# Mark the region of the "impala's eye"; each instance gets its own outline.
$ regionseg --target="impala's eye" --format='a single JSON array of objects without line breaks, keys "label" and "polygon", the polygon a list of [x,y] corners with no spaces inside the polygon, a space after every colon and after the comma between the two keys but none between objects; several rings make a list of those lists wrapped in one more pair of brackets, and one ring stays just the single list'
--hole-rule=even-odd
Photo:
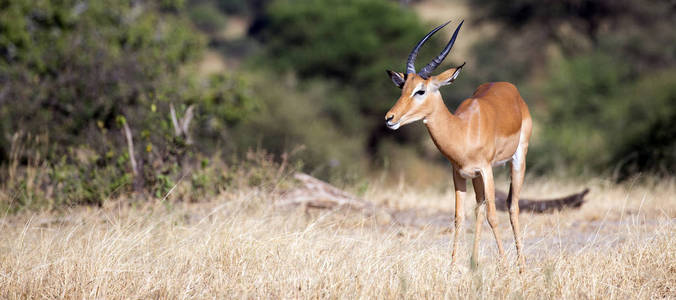
[{"label": "impala's eye", "polygon": [[415,92],[415,95],[424,95],[425,93],[425,91],[423,90],[419,90]]}]

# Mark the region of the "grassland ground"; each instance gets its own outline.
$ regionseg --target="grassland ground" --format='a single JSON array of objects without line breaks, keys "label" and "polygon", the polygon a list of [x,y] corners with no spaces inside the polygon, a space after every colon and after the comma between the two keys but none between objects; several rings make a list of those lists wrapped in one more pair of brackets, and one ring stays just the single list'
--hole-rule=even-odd
[{"label": "grassland ground", "polygon": [[[593,190],[582,209],[538,215],[525,213],[521,215],[527,257],[524,271],[521,275],[514,266],[515,256],[508,214],[499,212],[501,234],[508,250],[506,262],[498,260],[492,235],[484,225],[478,269],[468,271],[473,226],[467,225],[460,265],[452,267],[450,259],[452,192],[408,188],[404,185],[372,185],[363,194],[363,198],[394,210],[415,212],[416,225],[401,225],[380,214],[363,214],[355,211],[282,208],[272,205],[280,194],[273,188],[260,187],[221,192],[218,196],[196,203],[160,199],[137,202],[127,200],[107,201],[104,207],[78,207],[60,212],[26,212],[0,217],[0,298],[350,298],[533,298],[618,298],[623,299],[676,298],[676,181],[671,179],[647,183],[612,184],[599,179],[583,183]],[[578,190],[582,183],[536,178],[528,180],[524,194],[535,196],[560,195]],[[473,222],[473,197],[467,199],[468,223]]]}]

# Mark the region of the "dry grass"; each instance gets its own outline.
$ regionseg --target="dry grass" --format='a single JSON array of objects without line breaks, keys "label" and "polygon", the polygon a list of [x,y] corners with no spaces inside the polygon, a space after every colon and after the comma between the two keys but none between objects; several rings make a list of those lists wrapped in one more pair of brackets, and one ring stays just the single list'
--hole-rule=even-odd
[{"label": "dry grass", "polygon": [[[376,218],[345,211],[283,210],[273,208],[274,193],[254,189],[223,193],[209,202],[194,204],[157,202],[145,205],[128,205],[126,200],[104,208],[76,208],[66,213],[25,213],[0,219],[0,298],[397,298],[619,298],[626,299],[676,297],[676,181],[670,180],[649,184],[616,186],[599,180],[591,183],[590,201],[581,210],[544,215],[522,215],[528,261],[524,274],[519,274],[513,267],[514,253],[507,215],[500,212],[501,229],[508,251],[507,268],[497,261],[494,241],[484,225],[479,269],[462,271],[468,264],[469,254],[463,256],[461,267],[450,266],[450,231],[435,223],[420,227],[392,225],[384,218]],[[366,191],[365,198],[399,209],[417,209],[424,220],[427,212],[452,212],[451,192],[409,190],[402,187],[371,187]],[[525,194],[561,194],[579,189],[579,183],[539,179],[530,179]],[[471,234],[465,234],[464,251],[470,248]],[[472,200],[467,200],[468,212],[472,211]]]}]

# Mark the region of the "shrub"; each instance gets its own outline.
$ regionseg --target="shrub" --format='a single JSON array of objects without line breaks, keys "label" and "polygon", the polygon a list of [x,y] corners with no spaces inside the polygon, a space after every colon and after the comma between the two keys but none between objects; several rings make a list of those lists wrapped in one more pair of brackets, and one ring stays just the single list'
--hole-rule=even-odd
[{"label": "shrub", "polygon": [[211,33],[216,33],[221,30],[226,26],[226,16],[220,12],[216,6],[210,2],[205,2],[203,3],[198,3],[190,7],[190,12],[189,10],[190,18],[192,19],[196,26],[205,31]]},{"label": "shrub", "polygon": [[648,171],[666,174],[667,170],[675,168],[674,122],[676,113],[676,90],[673,84],[676,73],[669,70],[637,78],[628,65],[610,55],[597,52],[561,61],[551,67],[551,78],[544,92],[549,112],[543,119],[541,134],[536,137],[531,157],[536,170],[543,171],[554,166],[578,172],[586,170],[607,173],[614,171],[616,178],[622,179],[636,172]]},{"label": "shrub", "polygon": [[[245,82],[237,76],[215,76],[207,78],[196,76],[190,67],[200,56],[206,42],[182,12],[182,1],[147,2],[101,1],[40,1],[10,0],[2,4],[0,23],[0,135],[0,166],[18,162],[25,171],[30,161],[42,161],[44,166],[31,168],[44,171],[43,185],[53,187],[45,198],[61,204],[98,204],[117,193],[142,190],[155,194],[164,194],[182,176],[200,152],[215,153],[214,144],[208,143],[224,124],[231,126],[245,118],[255,107],[253,98],[248,96]],[[21,156],[11,159],[11,137],[18,132],[28,135],[42,135],[50,137],[40,152],[21,152]],[[32,182],[27,173],[22,173],[11,186],[11,198],[25,205],[34,198],[21,188]],[[195,116],[188,133],[176,132],[170,106],[174,106],[176,119],[184,121],[189,113]],[[125,126],[129,127],[134,149],[128,151]],[[210,129],[197,136],[191,129],[198,126]],[[131,170],[131,154],[136,159],[138,170]],[[11,175],[0,171],[0,181],[7,180]],[[40,191],[42,184],[32,185]],[[87,159],[80,159],[85,152]]]},{"label": "shrub", "polygon": [[[7,21],[0,28],[1,43],[0,80],[5,88],[1,96],[0,127],[5,137],[21,130],[48,132],[51,140],[59,146],[90,144],[98,153],[106,153],[110,138],[101,135],[101,129],[113,130],[118,115],[124,115],[135,123],[140,111],[147,111],[154,100],[153,95],[163,94],[163,88],[179,81],[178,67],[198,57],[205,41],[191,29],[186,20],[176,15],[158,13],[149,3],[93,1],[84,2],[72,1],[39,1],[11,0],[3,11]],[[7,152],[8,144],[1,144],[0,148]]]},{"label": "shrub", "polygon": [[[280,72],[294,72],[301,80],[326,80],[334,82],[337,87],[319,104],[327,111],[338,126],[348,129],[350,134],[366,133],[379,135],[383,134],[376,127],[382,127],[382,122],[373,122],[373,115],[379,116],[387,110],[398,93],[385,73],[385,69],[402,70],[411,49],[427,31],[414,13],[391,1],[381,0],[319,0],[303,1],[280,0],[271,2],[252,30],[254,36],[265,45],[264,54],[258,61],[260,65],[270,66]],[[422,66],[441,50],[439,39],[445,44],[449,37],[441,35],[424,47],[417,65]]]}]

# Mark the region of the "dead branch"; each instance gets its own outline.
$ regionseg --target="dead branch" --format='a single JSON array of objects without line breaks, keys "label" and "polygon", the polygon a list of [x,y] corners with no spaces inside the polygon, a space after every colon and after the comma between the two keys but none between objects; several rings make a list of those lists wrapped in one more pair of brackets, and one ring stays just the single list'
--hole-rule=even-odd
[{"label": "dead branch", "polygon": [[189,125],[194,115],[194,105],[190,105],[187,109],[185,115],[182,119],[181,124],[182,122],[182,128],[181,126],[184,135],[186,139],[186,144],[191,145],[192,143],[192,139],[190,134],[189,133]]},{"label": "dead branch", "polygon": [[137,192],[141,192],[145,184],[142,171],[143,167],[143,162],[142,158],[138,163],[135,157],[135,155],[132,132],[131,131],[126,118],[124,119],[123,126],[127,142],[129,155],[132,171],[134,182],[134,190]]},{"label": "dead branch", "polygon": [[127,120],[125,119],[124,123],[123,121],[123,126],[126,138],[130,160],[130,161],[132,168],[132,172],[135,178],[139,173],[137,163],[135,158],[134,151],[133,139],[131,131],[128,124]]},{"label": "dead branch", "polygon": [[172,103],[170,103],[170,113],[174,129],[174,133],[177,137],[181,135],[181,128],[178,122],[176,111]]},{"label": "dead branch", "polygon": [[303,205],[314,208],[326,208],[330,209],[339,208],[347,208],[362,211],[377,208],[371,203],[363,200],[351,194],[337,188],[325,182],[304,173],[297,173],[293,175],[295,179],[301,182],[301,187],[292,190],[285,193],[280,200],[276,202],[276,206]]},{"label": "dead branch", "polygon": [[182,136],[186,139],[186,144],[191,145],[192,143],[192,139],[189,133],[189,127],[190,123],[194,116],[194,105],[190,105],[186,110],[184,117],[180,119],[178,119],[175,108],[172,103],[170,103],[170,113],[174,129],[174,133],[176,137]]}]

